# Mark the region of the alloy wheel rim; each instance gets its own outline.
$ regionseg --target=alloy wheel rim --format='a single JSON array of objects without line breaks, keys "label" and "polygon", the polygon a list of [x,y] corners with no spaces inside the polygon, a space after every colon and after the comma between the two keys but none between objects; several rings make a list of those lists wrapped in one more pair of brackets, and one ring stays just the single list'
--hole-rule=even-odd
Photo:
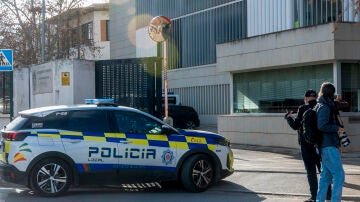
[{"label": "alloy wheel rim", "polygon": [[194,129],[195,127],[195,123],[192,121],[188,121],[186,124],[186,128],[189,129]]},{"label": "alloy wheel rim", "polygon": [[209,186],[212,181],[213,177],[213,170],[210,163],[208,161],[204,160],[201,160],[197,161],[193,168],[192,175],[193,181],[198,188],[205,188]]},{"label": "alloy wheel rim", "polygon": [[37,183],[40,189],[45,192],[48,193],[56,193],[62,190],[65,186],[67,182],[67,174],[64,168],[61,166],[55,163],[51,163],[43,166],[38,170],[37,175]]}]

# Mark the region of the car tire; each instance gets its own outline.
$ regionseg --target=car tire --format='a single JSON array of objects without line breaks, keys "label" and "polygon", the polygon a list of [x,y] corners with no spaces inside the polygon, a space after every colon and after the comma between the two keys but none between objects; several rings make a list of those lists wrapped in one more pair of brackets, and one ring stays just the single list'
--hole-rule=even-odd
[{"label": "car tire", "polygon": [[181,173],[181,179],[182,183],[184,186],[184,188],[192,192],[202,192],[209,188],[213,183],[215,178],[215,171],[214,166],[209,157],[205,155],[201,154],[196,155],[190,157],[190,158],[186,160],[182,168]]},{"label": "car tire", "polygon": [[38,161],[33,168],[30,173],[30,185],[35,194],[42,196],[48,197],[52,197],[57,196],[62,194],[68,190],[72,181],[71,174],[71,170],[68,164],[64,161],[60,159],[54,158],[45,159]]},{"label": "car tire", "polygon": [[194,121],[188,120],[185,124],[185,128],[188,129],[195,129],[196,127],[196,125]]}]

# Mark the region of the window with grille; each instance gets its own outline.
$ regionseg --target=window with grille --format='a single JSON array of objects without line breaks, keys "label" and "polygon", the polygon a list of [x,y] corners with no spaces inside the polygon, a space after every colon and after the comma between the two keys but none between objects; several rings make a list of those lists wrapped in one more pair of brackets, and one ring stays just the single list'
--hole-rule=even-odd
[{"label": "window with grille", "polygon": [[94,23],[91,22],[81,25],[82,39],[84,44],[90,45],[93,41],[93,24]]}]

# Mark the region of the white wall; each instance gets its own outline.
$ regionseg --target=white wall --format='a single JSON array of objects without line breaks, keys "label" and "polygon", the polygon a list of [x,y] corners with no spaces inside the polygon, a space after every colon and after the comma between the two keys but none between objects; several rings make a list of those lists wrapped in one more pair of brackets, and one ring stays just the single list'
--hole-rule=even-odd
[{"label": "white wall", "polygon": [[335,35],[333,32],[334,24],[325,24],[323,25],[296,29],[263,35],[243,40],[227,43],[217,45],[217,71],[239,72],[240,71],[252,71],[266,68],[267,69],[284,66],[306,64],[317,62],[322,62],[323,63],[335,60],[335,43],[334,39]]},{"label": "white wall", "polygon": [[[289,127],[287,121],[283,119],[283,114],[235,114],[231,115],[218,116],[218,132],[231,140],[232,143],[253,145],[270,146],[279,147],[298,148],[297,132]],[[344,151],[347,152],[360,151],[360,131],[358,130],[360,123],[358,117],[359,117],[358,113],[341,113],[342,120],[346,129],[349,139],[350,137],[351,145]]]},{"label": "white wall", "polygon": [[29,94],[30,87],[29,72],[29,68],[14,68],[13,73],[13,96],[14,108],[13,110],[15,118],[18,114],[18,112],[27,109],[29,109],[30,105],[30,92]]},{"label": "white wall", "polygon": [[229,84],[231,79],[230,73],[217,71],[216,64],[207,65],[194,67],[183,68],[171,70],[168,71],[169,88],[179,88],[183,87],[202,86],[210,85],[225,84]]},{"label": "white wall", "polygon": [[30,103],[30,108],[39,107],[44,106],[55,105],[54,97],[56,89],[54,89],[55,82],[54,77],[55,62],[46,63],[30,67],[30,98],[31,96]]},{"label": "white wall", "polygon": [[[69,105],[83,103],[86,98],[95,98],[95,65],[93,61],[73,60],[58,60],[39,65],[33,66],[30,69],[30,93],[31,101],[30,108],[62,104]],[[62,72],[68,72],[70,75],[70,81],[69,85],[63,85],[62,80]]]},{"label": "white wall", "polygon": [[84,104],[84,99],[89,98],[95,98],[95,64],[93,61],[75,60],[74,63],[74,74],[73,78],[74,86],[74,93],[73,104]]},{"label": "white wall", "polygon": [[[96,48],[97,46],[99,51],[98,51],[93,59],[94,60],[101,60],[110,59],[110,41],[101,41],[101,28],[100,21],[103,20],[109,20],[109,11],[95,11],[94,14],[93,22],[94,30],[94,44]],[[87,58],[84,59],[91,59],[91,57]]]}]

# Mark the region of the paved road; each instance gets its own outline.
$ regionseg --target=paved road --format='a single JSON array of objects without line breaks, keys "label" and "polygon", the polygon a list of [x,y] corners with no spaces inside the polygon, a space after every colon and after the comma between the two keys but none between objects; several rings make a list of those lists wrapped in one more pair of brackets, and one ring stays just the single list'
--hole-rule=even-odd
[{"label": "paved road", "polygon": [[[306,176],[300,156],[297,150],[278,148],[271,148],[235,145],[233,150],[235,155],[235,173],[227,178],[217,183],[210,189],[203,193],[189,193],[185,191],[178,186],[167,186],[160,188],[157,184],[148,189],[141,189],[92,187],[72,188],[69,193],[63,197],[50,199],[36,197],[27,188],[5,184],[0,189],[0,201],[14,202],[23,201],[110,201],[165,201],[180,202],[205,201],[209,202],[216,201],[253,201],[257,202],[264,201],[302,201],[309,197]],[[344,166],[346,174],[346,180],[343,201],[360,201],[360,155],[356,154],[344,156]]]},{"label": "paved road", "polygon": [[[234,175],[226,179],[227,180],[241,185],[251,191],[259,194],[263,193],[279,195],[300,196],[309,196],[306,174],[304,168],[304,166],[298,151],[293,149],[273,148],[235,145],[234,147],[239,149],[234,149],[235,157],[235,165],[236,171]],[[343,190],[343,199],[350,201],[360,201],[360,153],[355,153],[353,154],[344,154],[343,161],[346,175],[345,184]]]}]

